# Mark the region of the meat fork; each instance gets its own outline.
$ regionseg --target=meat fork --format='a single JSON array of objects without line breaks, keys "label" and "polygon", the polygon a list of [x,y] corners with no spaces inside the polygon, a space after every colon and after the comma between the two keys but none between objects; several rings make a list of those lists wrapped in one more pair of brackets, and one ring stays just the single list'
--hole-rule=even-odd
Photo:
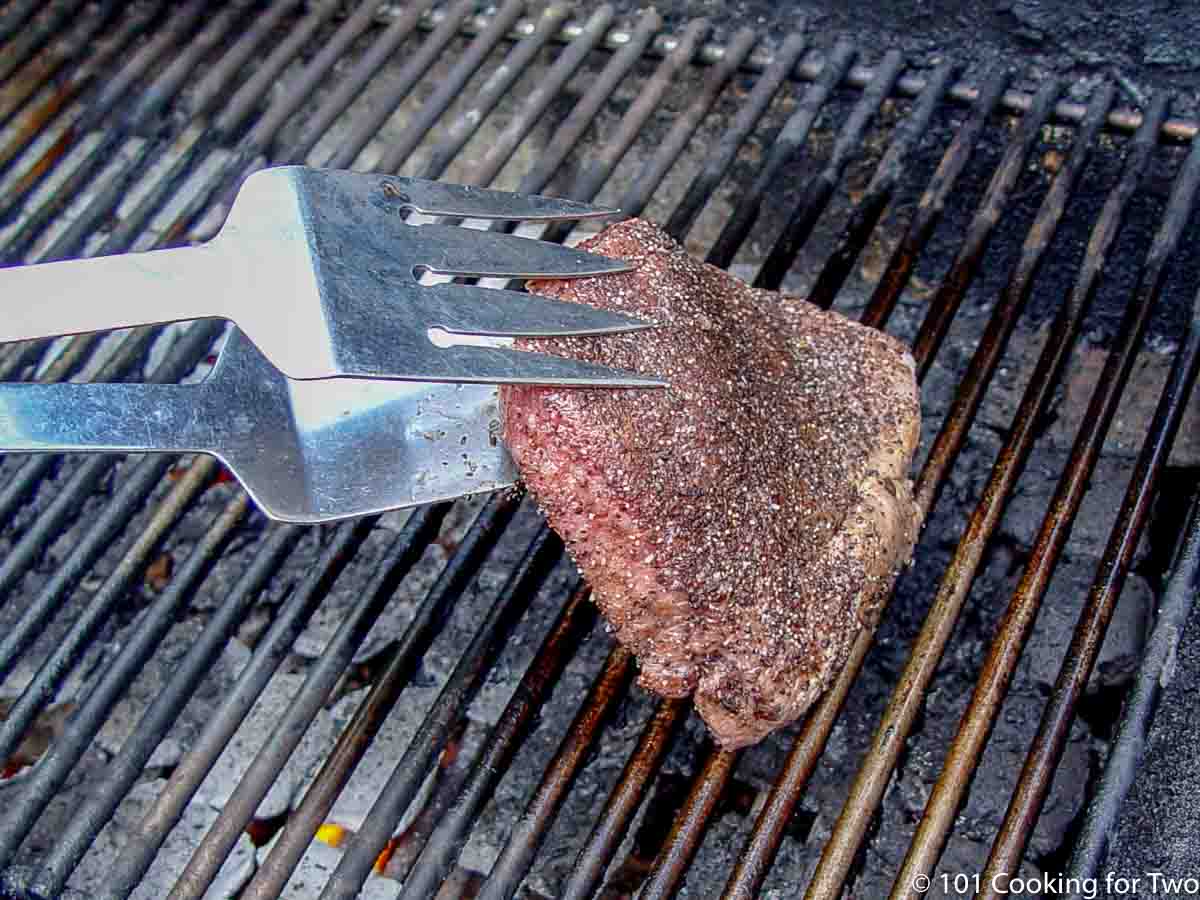
[{"label": "meat fork", "polygon": [[467,383],[517,383],[609,387],[662,386],[659,380],[587,363],[501,347],[464,344],[436,345],[430,338],[435,328],[451,334],[504,337],[541,337],[619,333],[646,327],[648,323],[615,313],[510,291],[460,284],[421,285],[421,273],[515,278],[592,276],[627,271],[630,264],[557,245],[501,233],[439,225],[409,226],[403,216],[410,211],[451,217],[546,221],[608,215],[614,212],[574,202],[403,177],[289,166],[260,170],[245,180],[220,231],[210,242],[197,246],[0,269],[0,295],[7,301],[0,322],[0,343],[209,317],[231,319],[277,368],[295,380],[346,377]]},{"label": "meat fork", "polygon": [[405,225],[400,215],[405,210],[469,218],[570,219],[609,213],[583,204],[417,180],[288,167],[259,172],[246,181],[223,231],[205,246],[0,271],[7,318],[0,322],[0,339],[12,340],[210,316],[236,321],[210,375],[198,385],[116,384],[0,384],[0,451],[206,452],[225,463],[268,517],[287,522],[320,523],[508,487],[518,472],[498,436],[499,412],[495,383],[527,383],[589,387],[659,387],[664,383],[653,377],[503,347],[435,345],[428,336],[432,327],[465,334],[537,337],[625,332],[649,326],[638,319],[514,292],[459,285],[421,286],[419,271],[513,277],[581,277],[625,271],[626,263],[522,238],[450,227]]},{"label": "meat fork", "polygon": [[272,519],[298,523],[321,523],[503,488],[516,483],[518,471],[498,437],[499,408],[495,386],[347,378],[296,381],[281,374],[237,328],[233,328],[210,374],[199,384],[81,383],[0,383],[0,450],[34,452],[205,452],[216,456],[235,475],[259,507]]}]

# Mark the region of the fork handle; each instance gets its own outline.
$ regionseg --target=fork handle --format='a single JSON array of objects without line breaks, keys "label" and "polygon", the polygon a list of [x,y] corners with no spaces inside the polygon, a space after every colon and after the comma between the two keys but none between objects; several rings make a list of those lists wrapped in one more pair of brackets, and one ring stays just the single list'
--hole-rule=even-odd
[{"label": "fork handle", "polygon": [[230,273],[215,244],[54,262],[0,269],[0,343],[207,317],[221,317],[230,291]]},{"label": "fork handle", "polygon": [[212,392],[203,385],[166,385],[111,383],[82,384],[69,382],[48,384],[0,383],[0,451],[49,452],[88,451],[133,452],[211,452],[220,448],[210,397]]}]

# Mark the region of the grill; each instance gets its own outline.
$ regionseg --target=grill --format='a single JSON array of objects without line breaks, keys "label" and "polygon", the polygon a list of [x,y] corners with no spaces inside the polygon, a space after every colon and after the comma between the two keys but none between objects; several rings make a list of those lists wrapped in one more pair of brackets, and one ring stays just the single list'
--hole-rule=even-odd
[{"label": "grill", "polygon": [[[921,876],[934,876],[932,894],[997,896],[1006,878],[1062,873],[1094,874],[1122,794],[1081,813],[1103,747],[1112,771],[1134,771],[1136,737],[1171,645],[1153,632],[1132,721],[1110,745],[1116,702],[1131,683],[1140,643],[1119,654],[1183,530],[1198,448],[1182,424],[1199,362],[1193,216],[1200,172],[1196,122],[1172,116],[1166,95],[1127,109],[1108,83],[1070,84],[942,63],[916,69],[896,52],[867,60],[851,41],[804,28],[771,40],[747,28],[716,36],[702,19],[666,27],[658,14],[507,2],[480,13],[475,1],[341,7],[334,2],[11,2],[0,13],[0,252],[7,264],[170,246],[212,234],[242,176],[262,165],[293,162],[389,171],[606,202],[659,221],[694,252],[767,288],[795,291],[911,341],[923,384],[924,432],[915,492],[928,524],[877,630],[860,634],[846,669],[805,720],[738,754],[715,749],[684,701],[658,700],[634,686],[635,663],[597,621],[584,586],[530,500],[517,491],[316,529],[267,524],[211,457],[5,457],[0,492],[0,867],[4,897],[591,897],[916,896]],[[173,381],[203,377],[223,329],[205,322],[2,347],[0,379]],[[1185,618],[1197,565],[1195,518],[1162,609]]]}]

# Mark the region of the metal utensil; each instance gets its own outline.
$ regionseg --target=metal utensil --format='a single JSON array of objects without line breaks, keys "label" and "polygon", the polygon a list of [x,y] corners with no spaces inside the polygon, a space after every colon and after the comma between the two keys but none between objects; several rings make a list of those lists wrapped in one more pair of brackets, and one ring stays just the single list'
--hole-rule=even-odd
[{"label": "metal utensil", "polygon": [[659,380],[583,362],[493,346],[435,345],[430,339],[431,328],[464,335],[527,337],[620,333],[647,327],[648,323],[619,314],[510,291],[460,284],[421,285],[421,272],[515,278],[593,276],[629,270],[629,263],[518,236],[450,226],[405,224],[408,211],[462,218],[556,220],[608,215],[613,211],[574,202],[402,177],[290,166],[260,170],[245,180],[223,228],[211,241],[199,246],[0,269],[0,295],[5,299],[0,342],[216,316],[234,321],[275,366],[294,379],[346,377],[475,383],[529,383],[584,386],[662,386]]},{"label": "metal utensil", "polygon": [[300,523],[319,523],[501,488],[516,483],[517,469],[498,438],[497,392],[493,386],[357,379],[293,380],[281,374],[235,326],[212,371],[202,383],[189,385],[108,383],[0,384],[0,449],[19,451],[204,452],[216,455],[233,473],[264,512],[274,519]]}]

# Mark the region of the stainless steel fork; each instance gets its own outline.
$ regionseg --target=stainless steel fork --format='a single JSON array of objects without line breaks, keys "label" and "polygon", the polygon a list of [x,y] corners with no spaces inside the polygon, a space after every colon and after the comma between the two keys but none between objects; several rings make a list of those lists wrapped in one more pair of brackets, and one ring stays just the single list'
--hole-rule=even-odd
[{"label": "stainless steel fork", "polygon": [[543,221],[611,215],[614,211],[562,200],[393,176],[290,166],[257,171],[245,181],[219,234],[200,246],[0,269],[0,342],[209,317],[231,319],[282,373],[297,379],[348,377],[468,383],[525,383],[605,387],[662,386],[658,379],[587,363],[502,347],[454,344],[440,347],[429,338],[434,328],[461,335],[524,337],[609,334],[645,328],[649,324],[627,316],[511,291],[455,283],[422,285],[422,272],[511,278],[596,276],[629,270],[630,264],[554,244],[493,232],[439,225],[412,226],[403,220],[409,211],[452,217]]},{"label": "stainless steel fork", "polygon": [[498,435],[499,411],[495,386],[345,378],[298,381],[285,377],[235,326],[209,375],[199,384],[87,383],[0,383],[0,450],[32,452],[203,452],[217,456],[240,481],[257,505],[272,519],[297,523],[321,523],[503,488],[516,483],[518,472]]},{"label": "stainless steel fork", "polygon": [[221,458],[267,515],[287,522],[318,523],[502,488],[515,483],[518,473],[499,436],[498,382],[587,387],[660,387],[656,377],[503,347],[434,344],[430,331],[506,337],[608,334],[648,327],[646,322],[589,307],[468,284],[421,285],[421,272],[514,278],[595,276],[626,271],[629,264],[542,242],[456,227],[405,224],[407,211],[462,218],[575,219],[612,212],[568,201],[388,176],[286,167],[260,171],[246,181],[220,234],[203,246],[0,270],[0,342],[196,318],[221,317],[235,322],[212,371],[199,385],[0,383],[0,452],[205,452]]}]

